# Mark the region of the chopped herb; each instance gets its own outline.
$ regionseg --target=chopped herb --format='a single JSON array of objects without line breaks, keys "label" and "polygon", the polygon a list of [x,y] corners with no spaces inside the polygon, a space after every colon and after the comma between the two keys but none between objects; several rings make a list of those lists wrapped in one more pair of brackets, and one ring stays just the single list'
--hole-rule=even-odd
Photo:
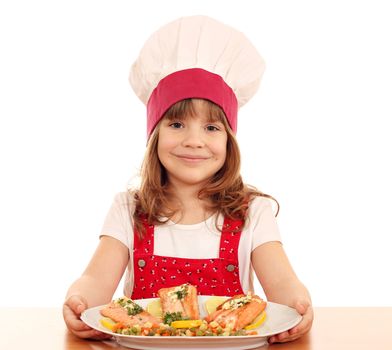
[{"label": "chopped herb", "polygon": [[179,300],[181,300],[185,298],[185,297],[188,293],[188,286],[187,284],[183,284],[183,285],[176,287],[172,292],[171,290],[168,294],[172,299],[173,297]]},{"label": "chopped herb", "polygon": [[128,315],[131,316],[138,314],[143,311],[143,308],[137,304],[132,301],[131,299],[127,298],[120,298],[116,300],[116,303],[122,307],[126,310]]},{"label": "chopped herb", "polygon": [[226,302],[222,305],[222,309],[226,310],[229,309],[237,309],[252,301],[252,298],[250,294],[247,294],[249,295],[243,297],[232,299]]},{"label": "chopped herb", "polygon": [[132,305],[131,307],[129,306],[126,307],[128,315],[132,316],[138,314],[143,311],[143,308],[138,305],[139,304],[132,303]]},{"label": "chopped herb", "polygon": [[184,320],[188,319],[187,317],[183,317],[181,312],[167,313],[169,312],[165,313],[163,320],[164,320],[164,323],[170,325],[172,322],[180,320]]},{"label": "chopped herb", "polygon": [[184,289],[186,288],[182,289],[178,291],[175,292],[176,296],[177,294],[177,299],[181,300],[182,299],[188,294],[186,289]]}]

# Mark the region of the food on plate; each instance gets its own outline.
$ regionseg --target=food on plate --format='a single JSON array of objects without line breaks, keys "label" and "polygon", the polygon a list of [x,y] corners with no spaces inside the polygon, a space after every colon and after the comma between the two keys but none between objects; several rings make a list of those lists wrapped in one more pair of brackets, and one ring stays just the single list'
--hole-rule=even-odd
[{"label": "food on plate", "polygon": [[206,301],[205,306],[208,314],[204,319],[200,319],[197,291],[196,287],[189,284],[184,284],[170,288],[163,288],[158,291],[159,299],[152,300],[147,305],[145,310],[134,301],[126,297],[120,298],[111,302],[100,311],[103,317],[100,321],[101,325],[115,333],[126,335],[157,336],[225,336],[254,335],[258,334],[255,329],[263,323],[266,317],[265,308],[267,303],[252,293],[238,295],[231,298],[223,297],[212,297]]},{"label": "food on plate", "polygon": [[222,303],[228,299],[227,297],[214,296],[205,301],[204,305],[208,315],[216,311],[217,307],[222,304]]},{"label": "food on plate", "polygon": [[162,316],[162,309],[160,299],[155,299],[147,304],[146,309],[151,315],[161,318]]},{"label": "food on plate", "polygon": [[243,328],[246,330],[251,330],[259,327],[263,324],[266,319],[266,314],[265,309],[260,315],[256,317],[256,318],[253,322],[253,323]]},{"label": "food on plate", "polygon": [[181,320],[179,321],[175,321],[170,324],[171,327],[178,328],[195,328],[201,326],[202,322],[202,320]]},{"label": "food on plate", "polygon": [[169,288],[162,288],[158,291],[158,295],[160,299],[161,303],[162,311],[164,319],[168,315],[175,315],[177,321],[181,317],[180,319],[199,319],[199,309],[198,304],[197,289],[195,286],[188,284],[182,284],[182,285]]},{"label": "food on plate", "polygon": [[111,319],[107,317],[105,317],[100,320],[101,325],[110,330],[113,332],[115,332],[117,327],[118,323],[117,323]]},{"label": "food on plate", "polygon": [[[205,301],[204,305],[208,315],[211,314],[216,311],[217,307],[223,303],[224,301],[228,300],[228,297],[224,297],[214,296]],[[266,314],[265,310],[260,314],[258,315],[252,323],[245,327],[243,328],[246,330],[251,330],[259,327],[263,324],[266,319]]]},{"label": "food on plate", "polygon": [[111,302],[99,312],[104,316],[107,317],[118,324],[112,328],[124,327],[131,327],[135,325],[148,323],[157,324],[161,323],[161,319],[153,316],[137,304],[127,297],[123,297]]},{"label": "food on plate", "polygon": [[253,321],[266,309],[266,302],[256,295],[252,295],[252,293],[248,293],[247,295],[241,294],[233,297],[225,301],[217,307],[216,311],[210,314],[205,318],[207,322],[212,322],[214,321],[223,326],[229,327],[234,330],[239,330],[253,323]]}]

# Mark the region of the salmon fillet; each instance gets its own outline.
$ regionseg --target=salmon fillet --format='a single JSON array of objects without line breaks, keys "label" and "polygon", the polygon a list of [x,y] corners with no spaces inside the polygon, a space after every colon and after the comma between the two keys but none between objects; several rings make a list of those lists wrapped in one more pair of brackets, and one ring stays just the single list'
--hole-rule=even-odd
[{"label": "salmon fillet", "polygon": [[[154,324],[158,324],[162,322],[162,320],[153,316],[149,313],[136,304],[130,299],[126,298],[121,298],[116,301],[113,301],[100,311],[102,315],[111,319],[116,322],[121,322],[124,326],[129,327],[136,325],[142,325],[148,322]],[[124,302],[119,302],[120,299]]]},{"label": "salmon fillet", "polygon": [[173,313],[180,312],[183,318],[195,319],[199,319],[199,311],[197,293],[197,289],[195,286],[188,284],[184,284],[179,286],[168,288],[163,288],[158,291],[158,295],[161,302],[162,312],[164,316],[167,313]]},{"label": "salmon fillet", "polygon": [[217,307],[217,310],[206,317],[205,320],[209,322],[214,321],[223,326],[227,327],[227,326],[231,327],[234,331],[242,329],[253,322],[256,317],[263,312],[266,307],[267,303],[257,296],[249,293],[248,295],[240,294],[242,295],[237,295],[227,300]]}]

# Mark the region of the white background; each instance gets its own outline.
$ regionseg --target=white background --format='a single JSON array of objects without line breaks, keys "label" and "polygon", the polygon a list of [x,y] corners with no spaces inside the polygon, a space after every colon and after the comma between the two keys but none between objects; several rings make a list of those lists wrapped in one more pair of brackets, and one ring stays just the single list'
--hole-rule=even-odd
[{"label": "white background", "polygon": [[211,16],[243,31],[251,40],[266,60],[267,68],[259,91],[252,101],[240,111],[238,138],[243,155],[242,173],[245,181],[276,197],[282,206],[278,219],[286,250],[297,273],[310,290],[315,306],[392,305],[391,260],[392,209],[391,130],[392,55],[391,51],[392,13],[387,6],[388,1],[182,1],[10,1],[0,4],[0,148],[1,152],[0,211],[0,265],[1,273],[0,306],[26,305],[41,306],[60,306],[71,282],[80,275],[95,249],[102,224],[116,192],[125,190],[129,179],[137,173],[145,148],[145,108],[133,93],[127,81],[129,68],[147,37],[162,25],[184,15],[203,14]]}]

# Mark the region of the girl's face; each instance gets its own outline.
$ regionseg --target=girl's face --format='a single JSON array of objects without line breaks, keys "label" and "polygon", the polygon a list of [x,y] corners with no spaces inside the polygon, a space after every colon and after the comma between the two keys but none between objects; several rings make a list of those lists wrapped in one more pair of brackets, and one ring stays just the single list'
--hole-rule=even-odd
[{"label": "girl's face", "polygon": [[166,170],[169,183],[177,188],[191,185],[200,187],[214,175],[224,164],[226,157],[227,133],[224,124],[219,121],[212,121],[209,112],[206,101],[198,99],[193,99],[194,115],[186,115],[178,119],[168,118],[164,118],[159,126],[158,155],[160,161]]}]

